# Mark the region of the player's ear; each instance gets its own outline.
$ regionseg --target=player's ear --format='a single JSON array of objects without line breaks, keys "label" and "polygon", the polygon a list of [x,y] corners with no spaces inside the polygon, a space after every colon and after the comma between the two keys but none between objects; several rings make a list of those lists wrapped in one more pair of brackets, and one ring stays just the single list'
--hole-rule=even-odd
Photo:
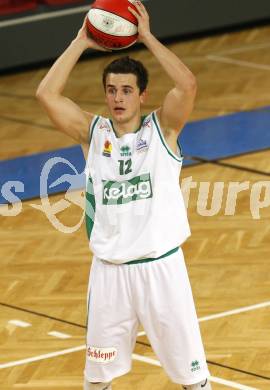
[{"label": "player's ear", "polygon": [[144,104],[144,103],[146,100],[148,93],[146,92],[149,92],[145,89],[140,95],[140,103],[143,104]]},{"label": "player's ear", "polygon": [[106,104],[108,101],[107,92],[106,94],[106,89],[104,89],[104,100]]}]

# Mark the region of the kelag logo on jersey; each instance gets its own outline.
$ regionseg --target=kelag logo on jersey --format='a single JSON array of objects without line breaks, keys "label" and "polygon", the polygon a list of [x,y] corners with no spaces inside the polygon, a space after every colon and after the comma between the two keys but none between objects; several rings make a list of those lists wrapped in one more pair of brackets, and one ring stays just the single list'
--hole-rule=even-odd
[{"label": "kelag logo on jersey", "polygon": [[103,180],[103,205],[110,205],[123,204],[138,200],[150,198],[153,196],[152,192],[152,188],[150,174],[143,174],[139,176],[133,178],[129,180],[119,182],[113,181],[109,181]]}]

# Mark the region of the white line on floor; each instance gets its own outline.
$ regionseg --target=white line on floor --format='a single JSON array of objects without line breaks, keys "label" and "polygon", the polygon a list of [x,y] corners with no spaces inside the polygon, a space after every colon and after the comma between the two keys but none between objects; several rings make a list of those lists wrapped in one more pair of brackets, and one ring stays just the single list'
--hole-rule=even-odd
[{"label": "white line on floor", "polygon": [[252,68],[269,71],[270,69],[270,65],[266,65],[254,63],[246,61],[240,60],[236,60],[228,57],[213,55],[208,55],[205,57],[209,60],[223,63],[235,65]]},{"label": "white line on floor", "polygon": [[[222,384],[231,388],[233,388],[243,390],[257,390],[256,388],[243,385],[242,384],[223,379],[218,377],[210,376],[209,378],[211,382]],[[161,365],[159,361],[152,358],[147,357],[135,354],[132,354],[132,358],[135,360],[150,364],[161,367]]]},{"label": "white line on floor", "polygon": [[206,358],[208,359],[206,360],[219,359],[228,358],[232,357],[232,354],[207,354]]},{"label": "white line on floor", "polygon": [[256,44],[252,45],[248,46],[249,45],[239,47],[237,48],[221,51],[214,54],[212,55],[221,55],[236,54],[253,50],[258,50],[268,48],[270,47],[270,43],[268,42],[264,43]]},{"label": "white line on floor", "polygon": [[212,376],[209,377],[211,382],[222,384],[222,385],[227,386],[230,388],[240,389],[243,390],[259,390],[259,389],[252,387],[247,386],[239,383],[223,379],[218,377]]},{"label": "white line on floor", "polygon": [[14,325],[18,327],[20,327],[24,328],[32,326],[32,324],[30,323],[19,320],[13,319],[15,320],[9,320],[8,323]]},{"label": "white line on floor", "polygon": [[[42,360],[71,353],[80,351],[85,349],[87,347],[84,345],[79,346],[63,350],[30,358],[12,362],[6,363],[0,365],[0,369],[9,368],[16,366],[34,362]],[[248,387],[238,383],[222,379],[223,378],[213,377],[211,375],[210,380],[213,382],[219,383],[229,387],[238,389],[243,390],[257,390],[256,388]],[[161,367],[161,365],[159,361],[152,358],[147,357],[136,354],[132,354],[132,358],[135,360]]]},{"label": "white line on floor", "polygon": [[[82,346],[75,347],[38,356],[16,361],[0,364],[0,369],[8,368],[29,363],[67,354],[80,351],[85,349],[87,347],[84,345],[80,345]],[[270,306],[270,301],[265,302],[240,308],[200,318],[199,321],[206,321],[227,316],[249,311],[257,309],[264,308]],[[256,388],[250,387],[220,378],[211,376],[210,380],[217,383],[222,384],[225,386],[242,390],[257,390]],[[132,354],[133,359],[137,360],[157,366],[161,366],[160,362],[154,359],[139,355],[135,354]],[[139,332],[138,336],[142,335],[146,332]]]},{"label": "white line on floor", "polygon": [[[18,366],[24,364],[31,363],[47,359],[58,356],[66,355],[75,352],[82,351],[87,347],[84,345],[79,345],[79,346],[45,354],[43,355],[35,356],[30,358],[19,360],[13,362],[5,363],[0,365],[0,369],[13,367]],[[210,376],[210,380],[213,382],[219,383],[234,389],[247,390],[258,390],[254,387],[250,387],[234,382],[223,379],[218,377]],[[133,360],[135,360],[154,365],[155,366],[162,367],[158,360],[143,356],[133,353],[132,356]]]},{"label": "white line on floor", "polygon": [[37,356],[24,359],[16,361],[0,364],[0,369],[8,368],[16,366],[34,362],[58,356],[60,356],[71,353],[80,351],[85,349],[87,347],[84,345],[80,345],[82,346],[79,346],[54,352]]},{"label": "white line on floor", "polygon": [[137,337],[144,336],[145,335],[145,331],[141,331],[137,333]]},{"label": "white line on floor", "polygon": [[48,332],[48,335],[62,339],[67,339],[72,337],[71,335],[56,331],[50,331],[52,332]]},{"label": "white line on floor", "polygon": [[[198,321],[201,322],[207,321],[215,319],[233,315],[258,309],[264,308],[270,306],[270,301],[265,301],[267,302],[264,302],[248,306],[231,310],[215,314],[199,318]],[[142,331],[138,333],[137,336],[144,336],[146,333],[143,331]]]},{"label": "white line on floor", "polygon": [[216,314],[211,315],[199,318],[199,322],[208,321],[214,319],[241,313],[249,311],[263,308],[268,307],[270,306],[270,301],[265,301],[267,302],[264,302],[248,306],[240,308],[227,311]]}]

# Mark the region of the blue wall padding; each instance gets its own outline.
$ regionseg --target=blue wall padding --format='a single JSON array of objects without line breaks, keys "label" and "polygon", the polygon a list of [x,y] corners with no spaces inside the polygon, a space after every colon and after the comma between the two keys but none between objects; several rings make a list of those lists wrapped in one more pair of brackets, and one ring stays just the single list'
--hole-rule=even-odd
[{"label": "blue wall padding", "polygon": [[188,123],[182,132],[180,139],[184,155],[189,156],[194,156],[209,159],[218,159],[258,150],[265,149],[270,147],[270,106],[264,108],[247,112],[242,112]]},{"label": "blue wall padding", "polygon": [[[0,161],[0,191],[6,181],[21,181],[24,185],[24,191],[20,193],[16,193],[16,196],[22,200],[30,199],[44,195],[44,190],[40,192],[40,175],[46,163],[51,159],[60,157],[69,161],[77,170],[78,174],[70,167],[65,163],[57,162],[51,169],[48,176],[48,187],[61,177],[63,175],[71,175],[67,178],[72,182],[72,186],[67,182],[59,184],[48,189],[48,194],[53,194],[65,191],[70,187],[73,189],[82,188],[85,184],[84,179],[84,175],[79,175],[84,171],[85,161],[80,145],[69,147],[44,153],[40,153],[28,156],[21,157],[9,160]],[[0,204],[4,204],[8,202],[0,193]],[[61,179],[64,180],[65,176]]]}]

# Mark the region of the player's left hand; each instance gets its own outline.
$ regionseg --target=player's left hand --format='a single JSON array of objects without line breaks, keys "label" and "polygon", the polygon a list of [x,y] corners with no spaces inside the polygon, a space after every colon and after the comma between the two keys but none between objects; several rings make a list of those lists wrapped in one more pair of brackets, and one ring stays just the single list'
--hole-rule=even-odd
[{"label": "player's left hand", "polygon": [[101,46],[97,43],[91,38],[87,28],[87,14],[84,19],[82,27],[81,27],[76,36],[75,41],[80,41],[84,42],[85,46],[85,49],[89,48],[97,50],[111,52],[111,50],[109,49],[107,49]]},{"label": "player's left hand", "polygon": [[147,11],[141,1],[137,0],[132,4],[136,7],[136,12],[133,8],[129,7],[128,6],[129,11],[137,18],[138,22],[138,41],[140,42],[144,42],[144,41],[150,33],[151,35],[150,29],[149,16]]}]

